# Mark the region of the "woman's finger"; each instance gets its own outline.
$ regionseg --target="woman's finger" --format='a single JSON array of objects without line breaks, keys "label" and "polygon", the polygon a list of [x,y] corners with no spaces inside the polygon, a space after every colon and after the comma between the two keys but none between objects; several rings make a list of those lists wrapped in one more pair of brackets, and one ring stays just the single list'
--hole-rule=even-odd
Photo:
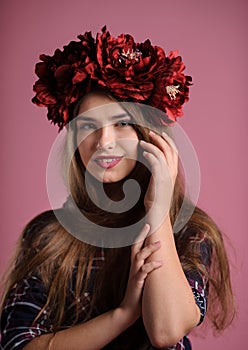
[{"label": "woman's finger", "polygon": [[150,226],[149,224],[145,224],[135,241],[131,248],[131,263],[132,263],[137,253],[139,253],[150,230]]},{"label": "woman's finger", "polygon": [[[154,142],[155,142],[160,146],[163,148],[164,146],[168,146],[172,149],[171,150],[177,154],[178,154],[178,150],[175,143],[171,137],[165,132],[162,132],[162,136],[152,131],[150,131],[149,134],[152,138]],[[163,142],[164,141],[166,142]]]},{"label": "woman's finger", "polygon": [[135,260],[134,258],[132,269],[134,273],[137,273],[141,268],[142,270],[142,266],[146,264],[146,259],[147,259],[155,252],[160,249],[161,245],[161,244],[158,240],[157,242],[149,244],[142,249],[135,255]]},{"label": "woman's finger", "polygon": [[141,268],[139,270],[137,274],[137,282],[142,284],[146,278],[148,274],[155,270],[159,268],[163,265],[163,261],[161,260],[159,261],[153,261],[143,264]]},{"label": "woman's finger", "polygon": [[143,155],[149,162],[149,163],[151,166],[153,170],[157,170],[161,172],[162,171],[161,166],[163,163],[161,163],[165,160],[163,159],[159,160],[154,154],[146,151],[145,152],[144,150]]},{"label": "woman's finger", "polygon": [[159,241],[152,243],[146,246],[142,249],[136,254],[136,260],[140,260],[143,261],[147,259],[149,257],[161,247],[161,242]]},{"label": "woman's finger", "polygon": [[162,136],[170,146],[172,151],[171,153],[174,160],[174,161],[178,162],[178,158],[179,154],[178,149],[175,143],[171,137],[167,134],[164,132],[162,132]]},{"label": "woman's finger", "polygon": [[153,132],[149,132],[153,138],[154,144],[147,142],[141,141],[140,143],[145,151],[144,155],[148,160],[153,167],[159,166],[159,164],[156,165],[156,158],[161,165],[166,162],[174,178],[173,174],[177,175],[178,159],[178,151],[174,143],[170,137],[166,133],[162,133],[163,137]]},{"label": "woman's finger", "polygon": [[[141,146],[146,149],[146,150],[155,154],[159,157],[159,152],[155,150],[159,149],[168,162],[175,161],[178,157],[178,150],[173,140],[164,132],[163,131],[162,136],[161,136],[151,131],[150,130],[150,135],[152,139],[153,143],[154,144],[147,142],[141,142]],[[148,145],[153,145],[151,146]]]},{"label": "woman's finger", "polygon": [[[141,146],[144,150],[143,154],[145,158],[147,158],[152,167],[160,167],[164,165],[162,164],[165,164],[170,168],[177,166],[178,159],[178,155],[174,152],[173,154],[171,148],[167,145],[168,146],[163,145],[162,151],[159,147],[161,147],[162,149],[162,146],[158,146],[148,142],[142,141],[139,142]],[[160,138],[165,145],[166,143],[160,136]],[[163,171],[162,168],[161,171]]]},{"label": "woman's finger", "polygon": [[140,141],[140,146],[146,151],[152,154],[153,154],[153,156],[160,160],[162,160],[164,157],[164,153],[162,149],[161,149],[156,145],[149,142],[147,142],[143,140]]}]

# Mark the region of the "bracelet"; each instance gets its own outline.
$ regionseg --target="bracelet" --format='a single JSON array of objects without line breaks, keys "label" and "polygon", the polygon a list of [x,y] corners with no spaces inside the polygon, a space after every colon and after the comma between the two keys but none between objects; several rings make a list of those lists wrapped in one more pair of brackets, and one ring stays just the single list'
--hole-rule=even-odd
[{"label": "bracelet", "polygon": [[53,333],[53,334],[50,340],[49,339],[48,350],[51,350],[52,349],[52,345],[54,341],[56,334],[57,333]]}]

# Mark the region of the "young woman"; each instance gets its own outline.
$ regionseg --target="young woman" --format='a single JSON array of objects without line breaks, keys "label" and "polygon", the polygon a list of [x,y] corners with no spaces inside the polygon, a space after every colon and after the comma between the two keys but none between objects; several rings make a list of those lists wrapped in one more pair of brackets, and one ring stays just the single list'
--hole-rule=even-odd
[{"label": "young woman", "polygon": [[[185,191],[177,149],[172,139],[170,130],[177,117],[182,116],[182,104],[187,101],[191,78],[183,74],[184,65],[175,51],[166,56],[162,49],[151,45],[149,40],[138,45],[129,34],[115,38],[104,28],[95,41],[89,32],[79,36],[80,41],[70,43],[61,51],[57,49],[53,56],[42,55],[35,69],[39,78],[34,87],[36,94],[33,100],[36,104],[48,107],[48,118],[61,129],[66,125],[67,131],[64,161],[64,175],[70,194],[62,208],[42,213],[27,224],[20,238],[12,266],[6,281],[2,300],[1,329],[1,345],[4,350],[17,349],[34,350],[121,349],[191,349],[188,333],[208,316],[217,331],[221,331],[230,324],[234,314],[234,306],[227,258],[221,232],[211,218],[188,200],[187,207],[192,210],[192,215],[178,232],[173,233],[173,228],[184,199]],[[139,184],[140,191],[138,200],[131,204],[133,196],[128,200],[124,184],[133,179]]]}]

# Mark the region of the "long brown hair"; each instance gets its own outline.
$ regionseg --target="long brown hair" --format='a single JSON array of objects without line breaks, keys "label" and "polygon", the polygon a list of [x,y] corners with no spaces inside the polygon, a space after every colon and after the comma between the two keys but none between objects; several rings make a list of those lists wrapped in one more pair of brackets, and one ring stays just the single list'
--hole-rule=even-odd
[{"label": "long brown hair", "polygon": [[[33,274],[39,276],[43,281],[48,292],[47,303],[40,312],[38,318],[45,309],[49,310],[55,332],[66,326],[71,326],[80,321],[86,320],[94,316],[97,312],[103,312],[119,305],[125,293],[130,265],[130,247],[105,249],[105,264],[96,277],[91,307],[82,319],[80,300],[88,288],[90,281],[92,264],[98,248],[92,245],[87,244],[70,234],[56,218],[56,211],[49,211],[39,215],[30,222],[24,229],[17,244],[16,252],[11,264],[11,270],[6,279],[2,302],[2,306],[7,295],[13,286],[24,278]],[[192,271],[200,271],[209,282],[209,298],[207,314],[213,326],[217,331],[221,331],[230,324],[234,316],[235,310],[230,278],[229,266],[223,239],[223,235],[214,221],[201,208],[195,207],[192,215],[186,225],[175,236],[177,250],[185,273]],[[65,157],[65,166],[70,168],[68,184],[73,199],[84,215],[99,224],[109,227],[118,227],[125,224],[132,224],[134,219],[137,221],[145,215],[143,200],[150,178],[150,174],[143,162],[138,162],[130,176],[138,181],[142,189],[140,200],[130,212],[123,213],[110,216],[97,207],[89,197],[85,187],[85,170],[77,149],[68,166],[68,157]],[[184,180],[181,167],[179,167],[170,212],[170,218],[173,226],[183,201],[185,192]],[[68,286],[75,271],[75,311],[69,325],[66,321],[66,299]],[[139,125],[133,125],[139,138],[150,142],[147,128],[140,126],[144,117],[138,107],[133,106],[129,108],[124,106]],[[201,254],[199,247],[200,233],[206,236],[212,251],[211,267],[206,269],[201,262]],[[69,129],[66,147],[71,147],[75,136]],[[94,191],[94,178],[92,184],[92,191]],[[188,201],[188,207],[192,206],[192,202]]]}]

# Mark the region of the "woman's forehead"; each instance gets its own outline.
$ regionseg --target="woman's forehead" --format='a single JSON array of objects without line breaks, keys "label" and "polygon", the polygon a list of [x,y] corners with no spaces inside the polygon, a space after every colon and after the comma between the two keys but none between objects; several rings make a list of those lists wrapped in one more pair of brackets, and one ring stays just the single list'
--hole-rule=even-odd
[{"label": "woman's forehead", "polygon": [[121,104],[117,102],[113,102],[113,101],[109,99],[107,100],[98,100],[94,101],[92,100],[90,104],[86,103],[87,104],[82,103],[79,109],[79,114],[78,114],[76,119],[79,120],[89,121],[104,122],[110,122],[123,118],[127,117],[128,119],[129,115],[121,105]]},{"label": "woman's forehead", "polygon": [[84,96],[84,97],[81,101],[79,107],[79,113],[83,113],[83,112],[94,109],[94,108],[103,106],[115,102],[110,96],[105,93],[101,92],[91,92]]}]

